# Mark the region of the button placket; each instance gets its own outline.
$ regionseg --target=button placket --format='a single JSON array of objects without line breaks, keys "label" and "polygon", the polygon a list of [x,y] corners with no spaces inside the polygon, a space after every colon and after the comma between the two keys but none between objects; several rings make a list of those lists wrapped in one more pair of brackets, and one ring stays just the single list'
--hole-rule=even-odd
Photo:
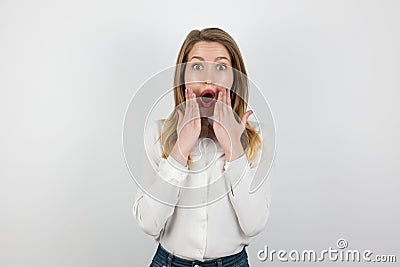
[{"label": "button placket", "polygon": [[[200,173],[198,178],[200,178],[202,187],[199,195],[202,206],[198,207],[199,211],[199,218],[198,231],[201,242],[199,243],[201,244],[197,249],[197,253],[199,258],[203,258],[205,251],[207,239],[207,214],[206,207],[208,191],[208,178],[206,166],[207,166],[207,145],[208,141],[204,139],[201,143],[202,152],[203,152],[199,166],[201,166],[205,169]],[[197,264],[193,266],[202,266]]]}]

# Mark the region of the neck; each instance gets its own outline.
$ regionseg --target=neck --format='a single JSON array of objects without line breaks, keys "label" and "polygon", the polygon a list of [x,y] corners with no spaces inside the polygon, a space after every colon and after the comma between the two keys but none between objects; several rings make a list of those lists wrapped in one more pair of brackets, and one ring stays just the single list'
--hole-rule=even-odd
[{"label": "neck", "polygon": [[200,137],[215,139],[216,139],[215,136],[212,125],[210,123],[208,119],[209,118],[202,117],[201,120],[202,129],[201,130]]}]

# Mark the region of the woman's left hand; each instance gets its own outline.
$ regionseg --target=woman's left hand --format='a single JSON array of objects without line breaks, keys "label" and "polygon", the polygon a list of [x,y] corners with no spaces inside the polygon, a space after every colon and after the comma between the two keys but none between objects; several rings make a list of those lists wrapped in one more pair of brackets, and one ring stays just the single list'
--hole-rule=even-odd
[{"label": "woman's left hand", "polygon": [[218,100],[215,104],[214,110],[214,114],[213,127],[215,135],[219,143],[225,152],[225,156],[227,161],[232,161],[238,158],[244,154],[244,150],[241,143],[241,136],[245,128],[246,123],[248,118],[253,112],[250,110],[245,112],[239,123],[235,118],[234,112],[231,107],[231,102],[230,93],[229,89],[224,89],[218,92]]}]

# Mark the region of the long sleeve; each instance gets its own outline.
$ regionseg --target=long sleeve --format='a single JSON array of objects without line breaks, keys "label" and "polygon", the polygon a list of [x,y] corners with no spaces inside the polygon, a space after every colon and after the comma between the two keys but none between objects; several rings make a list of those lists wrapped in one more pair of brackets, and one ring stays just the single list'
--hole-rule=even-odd
[{"label": "long sleeve", "polygon": [[[145,168],[143,172],[144,177],[150,181],[148,186],[144,189],[138,188],[133,207],[133,213],[139,225],[144,232],[152,236],[157,240],[160,236],[168,219],[173,213],[177,202],[179,198],[180,187],[188,174],[187,167],[184,167],[171,157],[165,159],[161,157],[161,147],[157,139],[159,127],[150,126],[147,144],[150,144],[147,148],[148,157],[153,168]],[[141,158],[144,160],[148,160],[144,154]],[[172,186],[171,184],[177,185]]]},{"label": "long sleeve", "polygon": [[[257,173],[257,168],[265,168],[265,165],[259,164],[251,167],[245,154],[234,161],[225,163],[225,181],[229,190],[229,199],[235,211],[240,227],[246,236],[254,236],[260,233],[264,228],[267,222],[269,215],[271,199],[271,182],[269,177],[266,177],[261,186],[255,192],[250,192],[250,187],[254,177]],[[267,152],[262,150],[262,154]],[[259,161],[265,163],[265,160]]]}]

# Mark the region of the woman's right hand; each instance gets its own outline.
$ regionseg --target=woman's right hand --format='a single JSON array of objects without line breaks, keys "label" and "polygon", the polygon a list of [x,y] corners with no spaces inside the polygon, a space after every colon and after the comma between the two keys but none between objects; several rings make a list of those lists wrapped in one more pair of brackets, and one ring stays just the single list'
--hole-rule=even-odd
[{"label": "woman's right hand", "polygon": [[185,167],[187,164],[188,157],[199,137],[201,132],[201,121],[199,109],[199,106],[196,99],[196,95],[194,94],[192,89],[185,89],[185,96],[186,99],[185,104],[185,110],[184,114],[179,108],[176,109],[178,116],[177,132],[178,136],[177,141],[171,152],[171,156]]}]

